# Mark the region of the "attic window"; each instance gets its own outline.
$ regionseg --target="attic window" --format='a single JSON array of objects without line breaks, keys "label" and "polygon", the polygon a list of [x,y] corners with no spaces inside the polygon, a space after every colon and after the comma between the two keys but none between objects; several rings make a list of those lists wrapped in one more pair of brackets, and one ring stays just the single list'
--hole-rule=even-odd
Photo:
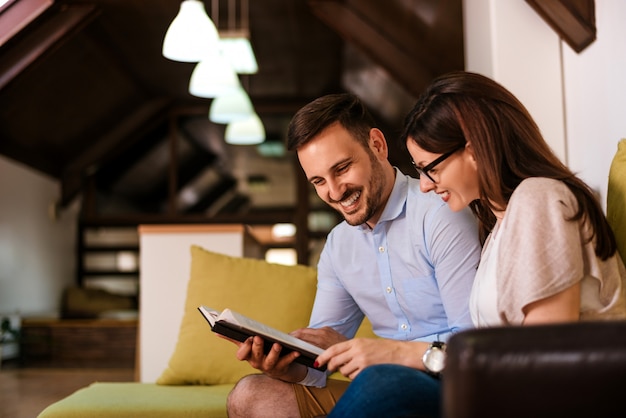
[{"label": "attic window", "polygon": [[46,10],[53,4],[53,0],[0,0],[0,46],[4,45],[7,41],[29,24]]}]

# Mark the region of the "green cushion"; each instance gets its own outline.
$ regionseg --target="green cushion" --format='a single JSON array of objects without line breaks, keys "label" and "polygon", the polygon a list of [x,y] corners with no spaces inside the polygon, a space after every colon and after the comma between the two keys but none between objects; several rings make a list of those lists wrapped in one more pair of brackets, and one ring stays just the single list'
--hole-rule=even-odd
[{"label": "green cushion", "polygon": [[191,249],[191,268],[184,313],[176,346],[167,367],[156,381],[160,385],[205,385],[235,383],[244,375],[257,372],[248,363],[236,360],[236,345],[214,334],[196,307],[204,305],[217,310],[229,308],[285,332],[307,326],[316,291],[317,273],[315,268],[301,265],[289,266],[270,263],[258,259],[234,257],[209,251],[194,245]]},{"label": "green cushion", "polygon": [[39,414],[37,418],[101,418],[122,417],[145,418],[170,418],[181,417],[226,418],[226,398],[233,385],[228,384],[209,386],[166,386],[149,383],[140,383],[96,383],[77,391],[71,395],[49,406]]},{"label": "green cushion", "polygon": [[618,247],[618,251],[626,264],[626,139],[622,139],[618,144],[618,149],[615,155],[610,168],[609,175],[607,198],[607,219],[615,234]]}]

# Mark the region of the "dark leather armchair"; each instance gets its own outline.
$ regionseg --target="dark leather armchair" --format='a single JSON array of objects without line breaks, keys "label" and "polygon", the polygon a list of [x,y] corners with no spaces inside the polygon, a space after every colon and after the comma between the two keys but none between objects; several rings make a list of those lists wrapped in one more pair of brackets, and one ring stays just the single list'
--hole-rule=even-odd
[{"label": "dark leather armchair", "polygon": [[520,327],[502,327],[468,330],[455,335],[448,341],[446,365],[442,378],[443,396],[443,410],[445,418],[520,418],[573,418],[626,417],[626,321],[606,321]]}]

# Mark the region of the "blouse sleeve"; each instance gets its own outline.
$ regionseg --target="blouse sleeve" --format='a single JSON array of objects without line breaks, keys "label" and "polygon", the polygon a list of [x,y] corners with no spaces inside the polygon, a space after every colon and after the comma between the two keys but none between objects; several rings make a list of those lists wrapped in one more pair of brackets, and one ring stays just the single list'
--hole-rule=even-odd
[{"label": "blouse sleeve", "polygon": [[523,181],[514,192],[509,202],[500,232],[500,246],[497,270],[498,308],[500,315],[506,324],[521,325],[524,318],[523,310],[528,304],[553,295],[568,288],[580,281],[584,276],[584,263],[583,259],[584,243],[580,221],[567,221],[577,212],[577,203],[574,196],[562,181],[543,178],[531,178]]}]

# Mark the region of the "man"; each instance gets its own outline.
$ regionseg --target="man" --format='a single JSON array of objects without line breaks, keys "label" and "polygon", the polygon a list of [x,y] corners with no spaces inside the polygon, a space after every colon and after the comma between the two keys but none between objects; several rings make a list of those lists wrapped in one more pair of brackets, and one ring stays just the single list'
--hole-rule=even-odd
[{"label": "man", "polygon": [[[326,349],[337,343],[351,340],[328,364],[341,364],[335,369],[352,379],[364,368],[372,364],[389,363],[405,364],[413,341],[444,341],[451,333],[472,326],[468,308],[468,300],[480,254],[476,220],[469,211],[452,212],[438,195],[420,193],[419,181],[404,175],[390,164],[386,140],[361,102],[350,93],[323,96],[303,107],[292,119],[288,132],[288,149],[296,151],[301,167],[321,198],[346,218],[329,233],[318,264],[318,287],[309,328],[294,331],[293,335]],[[328,414],[349,383],[327,378],[327,373],[292,362],[298,354],[291,353],[279,358],[281,347],[276,343],[266,356],[263,352],[263,340],[257,336],[239,344],[237,358],[246,361],[264,374],[245,376],[228,396],[229,417],[311,417]],[[380,339],[352,339],[364,317],[368,317]]]}]

